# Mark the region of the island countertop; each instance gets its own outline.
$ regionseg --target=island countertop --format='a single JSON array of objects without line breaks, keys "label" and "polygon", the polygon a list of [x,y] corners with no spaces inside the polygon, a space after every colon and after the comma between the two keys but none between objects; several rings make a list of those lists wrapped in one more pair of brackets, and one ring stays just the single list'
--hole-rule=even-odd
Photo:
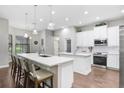
[{"label": "island countertop", "polygon": [[34,61],[38,63],[43,64],[43,65],[51,67],[57,65],[69,62],[73,61],[73,58],[64,57],[56,56],[44,57],[40,57],[38,53],[20,53],[22,54],[18,54],[18,56],[28,59],[32,61]]}]

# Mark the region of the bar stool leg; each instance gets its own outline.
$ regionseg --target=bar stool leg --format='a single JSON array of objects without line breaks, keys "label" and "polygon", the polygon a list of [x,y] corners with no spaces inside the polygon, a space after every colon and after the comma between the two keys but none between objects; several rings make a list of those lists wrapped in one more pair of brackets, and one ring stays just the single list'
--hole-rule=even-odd
[{"label": "bar stool leg", "polygon": [[36,79],[35,84],[35,88],[38,88],[39,85]]},{"label": "bar stool leg", "polygon": [[53,75],[51,78],[51,88],[53,88]]},{"label": "bar stool leg", "polygon": [[42,88],[45,88],[45,85],[43,81],[42,84]]},{"label": "bar stool leg", "polygon": [[13,73],[13,62],[11,65],[11,76]]}]

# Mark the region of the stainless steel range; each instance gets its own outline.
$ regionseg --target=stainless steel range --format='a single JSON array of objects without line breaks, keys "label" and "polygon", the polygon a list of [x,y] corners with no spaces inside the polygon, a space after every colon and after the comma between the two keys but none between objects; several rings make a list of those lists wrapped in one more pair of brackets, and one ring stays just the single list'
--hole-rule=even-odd
[{"label": "stainless steel range", "polygon": [[93,66],[103,67],[106,68],[107,66],[107,53],[105,52],[96,52],[95,54],[94,52],[93,59]]}]

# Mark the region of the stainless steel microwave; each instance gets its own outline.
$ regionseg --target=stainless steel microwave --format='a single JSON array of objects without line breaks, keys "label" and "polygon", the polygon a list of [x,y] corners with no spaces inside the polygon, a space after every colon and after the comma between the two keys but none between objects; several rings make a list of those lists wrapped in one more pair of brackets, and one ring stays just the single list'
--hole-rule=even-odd
[{"label": "stainless steel microwave", "polygon": [[97,46],[107,46],[107,39],[102,40],[98,39],[94,40],[94,45]]}]

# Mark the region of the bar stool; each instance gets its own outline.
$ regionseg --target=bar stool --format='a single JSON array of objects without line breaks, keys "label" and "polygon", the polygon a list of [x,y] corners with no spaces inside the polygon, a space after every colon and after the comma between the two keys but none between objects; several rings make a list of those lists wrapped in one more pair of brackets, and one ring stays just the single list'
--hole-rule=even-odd
[{"label": "bar stool", "polygon": [[[40,87],[45,88],[45,86],[50,87],[48,88],[53,88],[53,73],[52,73],[48,71],[43,69],[37,70],[35,70],[35,68],[34,64],[30,65],[32,66],[32,72],[30,72],[30,76],[29,77],[30,79],[33,83],[35,88],[36,88]],[[48,80],[50,80],[50,84],[51,85],[47,84],[46,80],[50,79]],[[42,83],[42,87],[41,85]]]},{"label": "bar stool", "polygon": [[26,88],[27,86],[27,82],[29,70],[27,70],[27,66],[25,65],[25,61],[19,58],[17,58],[18,62],[18,70],[16,82],[16,87],[21,88]]},{"label": "bar stool", "polygon": [[17,75],[17,70],[18,70],[17,66],[16,57],[12,55],[13,56],[11,56],[13,61],[12,62],[12,70],[11,68],[13,80],[14,80],[14,82]]},{"label": "bar stool", "polygon": [[11,68],[11,75],[13,75],[14,67],[14,58],[12,54],[11,57],[11,61],[12,59]]}]

